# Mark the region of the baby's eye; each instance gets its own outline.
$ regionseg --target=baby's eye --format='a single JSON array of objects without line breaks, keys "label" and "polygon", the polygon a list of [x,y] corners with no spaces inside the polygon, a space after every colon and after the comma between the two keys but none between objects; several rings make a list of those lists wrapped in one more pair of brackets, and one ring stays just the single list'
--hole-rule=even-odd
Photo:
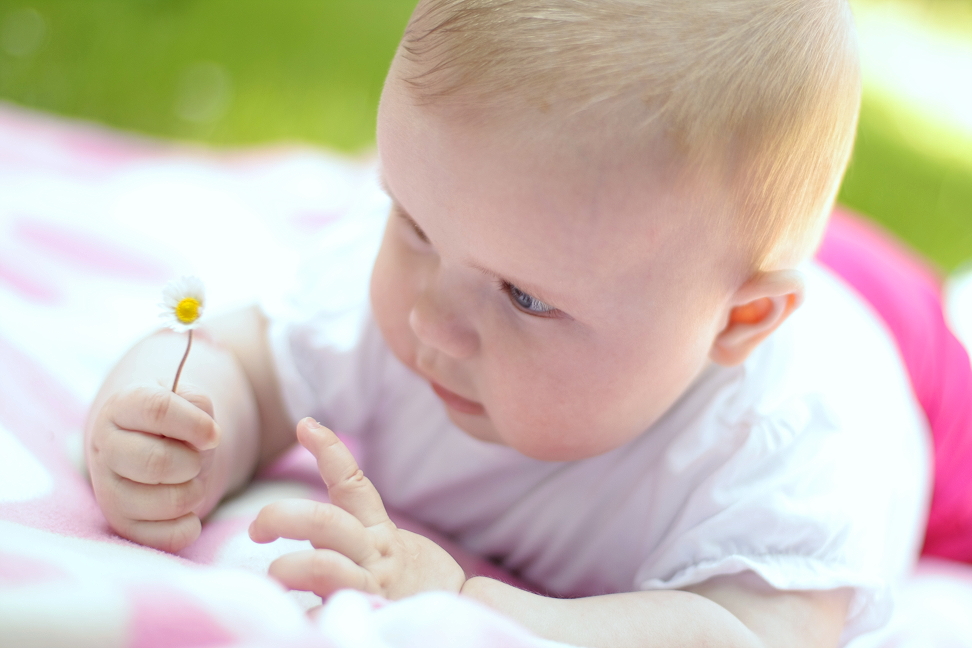
[{"label": "baby's eye", "polygon": [[398,216],[404,220],[418,238],[424,243],[428,244],[430,241],[425,233],[409,215],[396,206],[395,211]]},{"label": "baby's eye", "polygon": [[558,312],[557,309],[524,292],[512,284],[504,281],[502,284],[502,290],[507,293],[514,304],[521,309],[531,314],[541,316],[551,316]]},{"label": "baby's eye", "polygon": [[431,243],[427,236],[421,228],[413,221],[409,218],[409,222],[414,232],[419,239],[424,243]]}]

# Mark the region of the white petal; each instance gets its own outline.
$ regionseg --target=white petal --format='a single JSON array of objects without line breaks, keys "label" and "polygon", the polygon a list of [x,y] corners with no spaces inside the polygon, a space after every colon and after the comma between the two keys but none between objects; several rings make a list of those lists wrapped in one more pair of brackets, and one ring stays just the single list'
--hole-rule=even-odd
[{"label": "white petal", "polygon": [[[162,311],[160,315],[168,327],[180,332],[189,330],[196,327],[203,314],[205,301],[204,296],[204,285],[198,277],[192,276],[184,276],[169,282],[163,289],[163,301],[159,304]],[[191,298],[199,302],[198,317],[194,322],[187,324],[180,321],[176,316],[175,312],[179,303],[185,298]]]}]

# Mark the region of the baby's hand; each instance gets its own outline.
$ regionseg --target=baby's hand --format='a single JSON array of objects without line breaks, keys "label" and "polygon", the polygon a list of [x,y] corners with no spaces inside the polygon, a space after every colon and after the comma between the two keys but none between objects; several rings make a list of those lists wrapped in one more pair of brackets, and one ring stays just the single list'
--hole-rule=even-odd
[{"label": "baby's hand", "polygon": [[397,528],[388,516],[377,491],[361,471],[348,449],[333,432],[307,417],[298,424],[297,435],[300,442],[315,455],[321,475],[329,490],[330,504],[301,500],[283,500],[264,507],[250,527],[250,536],[257,543],[267,543],[281,537],[309,541],[316,549],[291,553],[274,561],[269,568],[269,574],[291,589],[311,591],[325,598],[338,589],[350,588],[372,593],[394,600],[427,590],[445,590],[458,593],[465,582],[464,571],[446,551],[425,537]]},{"label": "baby's hand", "polygon": [[88,466],[96,498],[110,526],[120,535],[141,544],[168,551],[177,551],[191,544],[199,535],[201,528],[199,513],[208,491],[207,484],[212,455],[221,434],[213,418],[213,405],[208,397],[181,389],[178,395],[158,385],[129,387],[109,397],[99,412],[90,431],[88,442]]}]

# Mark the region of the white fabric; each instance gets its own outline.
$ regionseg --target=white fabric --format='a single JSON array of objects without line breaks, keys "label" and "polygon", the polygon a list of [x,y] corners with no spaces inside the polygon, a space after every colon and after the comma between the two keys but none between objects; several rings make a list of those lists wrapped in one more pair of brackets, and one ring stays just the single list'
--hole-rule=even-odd
[{"label": "white fabric", "polygon": [[[689,586],[717,575],[751,570],[777,589],[856,588],[843,641],[884,623],[890,612],[889,587],[914,567],[930,491],[930,452],[927,429],[890,335],[874,314],[824,269],[807,265],[807,302],[739,368],[710,367],[658,423],[629,444],[598,457],[568,463],[532,461],[507,448],[474,440],[453,426],[431,388],[392,357],[371,318],[367,300],[367,270],[377,250],[384,212],[378,206],[335,228],[347,234],[315,251],[298,310],[276,317],[270,333],[278,370],[293,419],[309,415],[342,432],[360,436],[365,453],[362,466],[389,504],[457,538],[466,548],[490,557],[556,595],[580,595]],[[348,322],[361,324],[350,339]]]},{"label": "white fabric", "polygon": [[855,640],[850,648],[972,648],[972,617],[969,613],[972,608],[972,566],[927,558],[923,558],[912,575],[895,590],[895,607],[891,618],[886,626],[877,632],[869,633]]}]

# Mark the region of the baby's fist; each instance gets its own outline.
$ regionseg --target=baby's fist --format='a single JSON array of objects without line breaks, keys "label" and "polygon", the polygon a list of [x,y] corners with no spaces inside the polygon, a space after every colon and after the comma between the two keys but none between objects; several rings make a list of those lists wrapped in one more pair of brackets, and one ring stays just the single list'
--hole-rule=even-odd
[{"label": "baby's fist", "polygon": [[120,535],[141,544],[171,552],[178,551],[195,541],[201,531],[200,510],[207,496],[212,451],[219,442],[219,429],[213,418],[213,408],[209,397],[183,389],[177,395],[159,385],[145,385],[127,388],[109,397],[95,418],[87,442],[87,459],[95,496],[110,526]]}]

